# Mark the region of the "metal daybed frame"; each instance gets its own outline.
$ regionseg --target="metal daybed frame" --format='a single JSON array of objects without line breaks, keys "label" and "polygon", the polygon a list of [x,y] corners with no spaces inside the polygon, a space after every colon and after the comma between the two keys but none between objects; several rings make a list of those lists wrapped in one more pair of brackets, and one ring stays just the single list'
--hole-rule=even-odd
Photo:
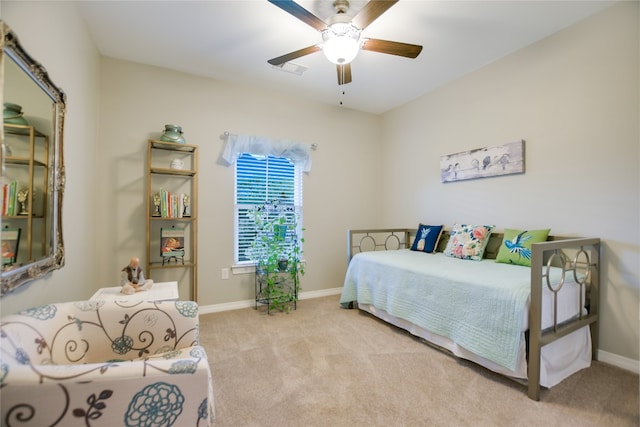
[{"label": "metal daybed frame", "polygon": [[[529,399],[540,400],[540,390],[541,348],[587,325],[590,327],[592,346],[592,359],[597,361],[598,335],[598,313],[600,286],[599,275],[600,238],[573,238],[550,236],[546,242],[533,244],[531,263],[531,288],[529,312],[529,327],[527,351],[527,378]],[[358,252],[403,249],[409,248],[417,230],[409,228],[385,228],[381,229],[359,229],[347,230],[347,262]],[[584,287],[586,297],[578,306],[587,308],[587,314],[580,314],[574,319],[562,323],[558,323],[555,302],[558,292],[563,285],[566,274],[572,274],[575,281],[580,287]],[[543,331],[542,327],[542,287],[532,285],[544,283],[554,295],[553,326]],[[492,233],[484,254],[485,259],[495,259],[503,239],[503,233]],[[559,283],[550,283],[548,271],[551,266],[563,268],[562,278]],[[437,248],[437,252],[443,252],[450,236],[445,230]],[[583,292],[579,292],[581,300]]]}]

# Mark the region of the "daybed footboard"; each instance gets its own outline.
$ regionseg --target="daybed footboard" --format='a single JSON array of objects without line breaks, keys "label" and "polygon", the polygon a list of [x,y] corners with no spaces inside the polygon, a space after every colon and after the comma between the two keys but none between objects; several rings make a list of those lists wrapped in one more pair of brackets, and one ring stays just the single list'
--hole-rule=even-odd
[{"label": "daybed footboard", "polygon": [[[527,363],[528,395],[531,399],[540,400],[541,351],[543,347],[585,326],[590,326],[592,348],[591,357],[595,360],[597,356],[598,340],[599,268],[600,238],[564,238],[550,236],[546,242],[533,244],[532,248],[530,281],[531,287],[529,309],[529,339],[527,351]],[[348,245],[347,252],[348,261],[359,252],[394,250],[410,248],[417,230],[409,228],[388,228],[384,229],[369,229],[349,230],[347,236]],[[565,276],[570,274],[572,280],[581,287],[579,307],[584,307],[587,313],[581,313],[568,321],[558,322],[557,296],[565,281]],[[553,326],[543,330],[542,307],[543,286],[547,286],[553,297]],[[488,259],[495,259],[503,240],[502,233],[492,233],[484,255]],[[552,267],[562,268],[562,274],[558,283],[552,283],[549,272]],[[445,231],[437,247],[437,252],[444,252],[450,235]]]},{"label": "daybed footboard", "polygon": [[[566,335],[587,325],[590,326],[592,349],[592,359],[597,360],[598,336],[599,270],[600,238],[577,238],[535,243],[532,246],[531,279],[531,295],[529,315],[528,394],[531,399],[539,400],[540,389],[539,382],[540,378],[541,348],[546,345]],[[570,321],[562,323],[557,322],[557,311],[555,306],[557,293],[563,285],[566,274],[572,274],[576,283],[583,287],[586,295],[586,301],[580,301],[580,307],[587,308],[587,314],[580,313],[578,317]],[[542,290],[540,283],[544,283],[554,295],[554,327],[542,331],[541,308]],[[562,278],[559,283],[550,283],[548,271],[552,265],[562,267],[563,271]]]}]

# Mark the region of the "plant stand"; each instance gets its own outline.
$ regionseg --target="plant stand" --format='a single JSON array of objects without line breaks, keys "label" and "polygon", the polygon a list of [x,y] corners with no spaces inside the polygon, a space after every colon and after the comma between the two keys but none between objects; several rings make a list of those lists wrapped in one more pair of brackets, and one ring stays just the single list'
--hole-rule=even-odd
[{"label": "plant stand", "polygon": [[267,314],[270,314],[271,309],[274,308],[280,311],[290,311],[291,305],[295,311],[297,306],[299,283],[298,274],[297,270],[287,270],[283,271],[265,266],[257,265],[255,272],[255,308],[257,311],[259,303],[267,306]]}]

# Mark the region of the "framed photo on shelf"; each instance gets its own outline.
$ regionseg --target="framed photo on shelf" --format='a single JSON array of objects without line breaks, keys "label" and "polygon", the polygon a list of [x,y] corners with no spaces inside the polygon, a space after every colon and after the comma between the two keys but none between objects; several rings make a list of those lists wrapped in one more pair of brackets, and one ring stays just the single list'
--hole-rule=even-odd
[{"label": "framed photo on shelf", "polygon": [[184,265],[185,247],[184,243],[185,237],[185,233],[184,229],[177,229],[173,227],[171,228],[161,228],[161,248],[162,264],[169,263],[173,261],[177,262],[181,261]]},{"label": "framed photo on shelf", "polygon": [[15,264],[17,258],[20,238],[21,228],[4,228],[1,232],[1,237],[0,237],[2,249],[2,266]]}]

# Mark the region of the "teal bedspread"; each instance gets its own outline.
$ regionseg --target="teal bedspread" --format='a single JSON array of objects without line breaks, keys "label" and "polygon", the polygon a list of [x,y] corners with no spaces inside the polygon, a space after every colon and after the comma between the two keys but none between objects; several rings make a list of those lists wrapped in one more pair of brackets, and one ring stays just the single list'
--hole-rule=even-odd
[{"label": "teal bedspread", "polygon": [[530,268],[498,263],[493,260],[473,261],[445,257],[442,253],[430,254],[407,250],[366,252],[355,255],[349,264],[340,301],[343,305],[353,301],[371,305],[437,334],[447,337],[459,345],[476,354],[512,370],[516,368],[519,344],[522,337],[523,321],[530,293]]}]

